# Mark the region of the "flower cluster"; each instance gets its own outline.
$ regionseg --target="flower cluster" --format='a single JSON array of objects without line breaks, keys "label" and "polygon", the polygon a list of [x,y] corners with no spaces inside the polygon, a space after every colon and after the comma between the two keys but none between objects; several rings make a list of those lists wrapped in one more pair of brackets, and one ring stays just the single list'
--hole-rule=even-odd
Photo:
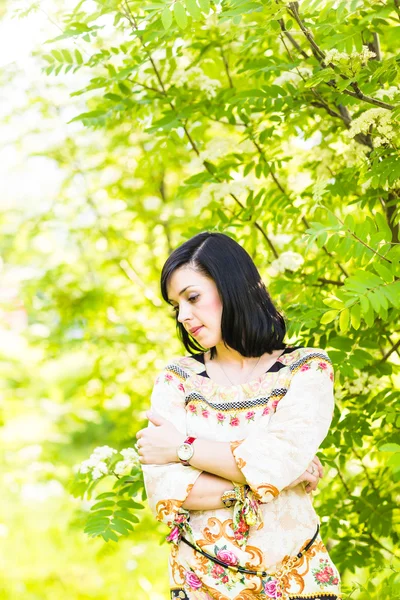
[{"label": "flower cluster", "polygon": [[171,77],[171,83],[175,84],[178,87],[185,85],[192,90],[201,90],[208,99],[213,98],[217,92],[217,88],[221,87],[221,83],[219,80],[208,77],[199,66],[190,67],[191,60],[186,56],[183,57],[179,57],[179,61],[178,66],[173,73]]},{"label": "flower cluster", "polygon": [[304,262],[304,258],[298,253],[292,251],[288,251],[282,253],[279,258],[274,260],[271,264],[268,270],[269,275],[273,277],[284,272],[286,268],[291,271],[297,271]]},{"label": "flower cluster", "polygon": [[[110,474],[110,460],[115,454],[119,454],[117,450],[108,446],[102,446],[94,449],[90,457],[79,465],[76,465],[74,471],[83,474],[89,474],[93,480],[99,479],[101,477]],[[121,450],[120,453],[124,459],[116,463],[112,471],[115,475],[120,475],[128,469],[130,470],[134,467],[139,467],[140,463],[138,454],[134,448],[128,448]]]},{"label": "flower cluster", "polygon": [[299,67],[292,70],[285,71],[281,74],[274,80],[274,85],[281,86],[286,83],[292,83],[296,84],[303,79],[307,79],[312,76],[312,69],[305,67]]},{"label": "flower cluster", "polygon": [[379,107],[370,109],[364,112],[357,118],[352,121],[350,129],[346,134],[353,139],[357,134],[362,133],[366,134],[370,132],[371,128],[375,126],[376,130],[379,135],[374,138],[375,146],[380,146],[393,140],[396,134],[392,124],[390,111]]},{"label": "flower cluster", "polygon": [[317,569],[313,569],[313,576],[320,586],[325,587],[329,585],[337,585],[339,581],[337,575],[334,571],[328,559],[324,559],[320,558],[320,567]]},{"label": "flower cluster", "polygon": [[377,391],[384,388],[385,384],[382,379],[370,374],[367,372],[362,372],[358,369],[354,369],[357,374],[357,377],[351,380],[344,382],[342,386],[342,392],[344,396],[348,394],[356,396],[363,394],[369,394],[372,390]]},{"label": "flower cluster", "polygon": [[244,179],[229,181],[230,182],[213,183],[203,187],[202,191],[199,196],[199,200],[203,202],[203,203],[208,202],[212,199],[216,200],[216,201],[225,199],[231,194],[238,196],[245,193],[248,194],[250,190],[255,190],[255,184],[248,179],[242,178]]},{"label": "flower cluster", "polygon": [[131,448],[122,449],[120,453],[123,457],[125,459],[116,463],[113,470],[118,475],[122,475],[126,470],[130,470],[135,467],[140,467],[139,456],[135,449]]},{"label": "flower cluster", "polygon": [[332,49],[325,52],[325,63],[328,64],[340,66],[346,75],[355,75],[363,66],[367,64],[368,60],[376,56],[376,53],[369,50],[368,46],[364,45],[363,44],[361,52],[355,51],[349,54],[345,52],[341,52],[335,48]]},{"label": "flower cluster", "polygon": [[385,97],[387,97],[391,100],[400,93],[400,91],[399,87],[395,86],[390,86],[389,88],[385,89],[381,89],[377,90],[375,94],[374,94],[376,98],[381,99]]},{"label": "flower cluster", "polygon": [[112,455],[117,453],[118,451],[108,446],[102,446],[96,448],[88,459],[82,462],[78,467],[78,472],[84,474],[90,473],[93,480],[98,479],[103,475],[107,475],[109,471],[109,467],[106,461],[112,457]]}]

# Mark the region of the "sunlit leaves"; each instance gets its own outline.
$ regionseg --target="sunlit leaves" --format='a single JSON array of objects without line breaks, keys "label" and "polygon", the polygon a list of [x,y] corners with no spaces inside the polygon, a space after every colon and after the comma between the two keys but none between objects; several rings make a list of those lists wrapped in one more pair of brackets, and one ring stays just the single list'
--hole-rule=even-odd
[{"label": "sunlit leaves", "polygon": [[173,6],[173,10],[175,19],[178,25],[181,29],[185,29],[187,25],[188,21],[185,8],[184,7],[179,1],[176,1]]},{"label": "sunlit leaves", "polygon": [[169,29],[172,23],[173,19],[172,13],[169,6],[165,6],[165,7],[162,13],[162,22],[165,29]]}]

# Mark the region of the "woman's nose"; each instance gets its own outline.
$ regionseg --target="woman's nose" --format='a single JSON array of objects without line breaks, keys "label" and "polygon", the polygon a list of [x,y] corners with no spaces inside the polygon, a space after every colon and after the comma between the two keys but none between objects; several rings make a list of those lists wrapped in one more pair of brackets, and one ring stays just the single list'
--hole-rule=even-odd
[{"label": "woman's nose", "polygon": [[182,307],[184,308],[180,308],[178,314],[178,321],[182,323],[184,321],[189,317],[190,317],[190,307]]}]

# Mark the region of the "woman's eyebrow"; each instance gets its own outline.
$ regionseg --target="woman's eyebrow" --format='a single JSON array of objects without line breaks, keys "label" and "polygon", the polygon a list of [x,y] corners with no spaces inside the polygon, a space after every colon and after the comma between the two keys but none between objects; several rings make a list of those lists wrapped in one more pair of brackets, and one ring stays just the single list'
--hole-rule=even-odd
[{"label": "woman's eyebrow", "polygon": [[[195,284],[191,284],[187,286],[180,291],[178,295],[180,296],[181,295],[190,287],[195,287]],[[174,301],[168,298],[169,303]]]}]

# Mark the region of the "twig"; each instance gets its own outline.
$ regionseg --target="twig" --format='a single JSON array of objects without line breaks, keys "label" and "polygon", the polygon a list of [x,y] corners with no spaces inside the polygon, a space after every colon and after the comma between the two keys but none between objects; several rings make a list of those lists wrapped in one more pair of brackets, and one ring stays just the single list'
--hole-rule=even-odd
[{"label": "twig", "polygon": [[[325,60],[326,56],[324,52],[315,41],[311,33],[305,26],[299,15],[296,1],[288,3],[288,12],[296,21],[304,35],[308,41],[322,67],[326,68]],[[345,88],[342,93],[358,99],[370,104],[389,110],[394,110],[395,106],[389,104],[364,94],[356,82],[351,82],[350,85],[353,89],[353,92]],[[333,81],[328,81],[327,84],[336,89],[336,83]],[[329,66],[335,71],[337,70],[333,64],[329,63]],[[341,73],[338,74],[344,79],[349,79],[344,75]]]}]

